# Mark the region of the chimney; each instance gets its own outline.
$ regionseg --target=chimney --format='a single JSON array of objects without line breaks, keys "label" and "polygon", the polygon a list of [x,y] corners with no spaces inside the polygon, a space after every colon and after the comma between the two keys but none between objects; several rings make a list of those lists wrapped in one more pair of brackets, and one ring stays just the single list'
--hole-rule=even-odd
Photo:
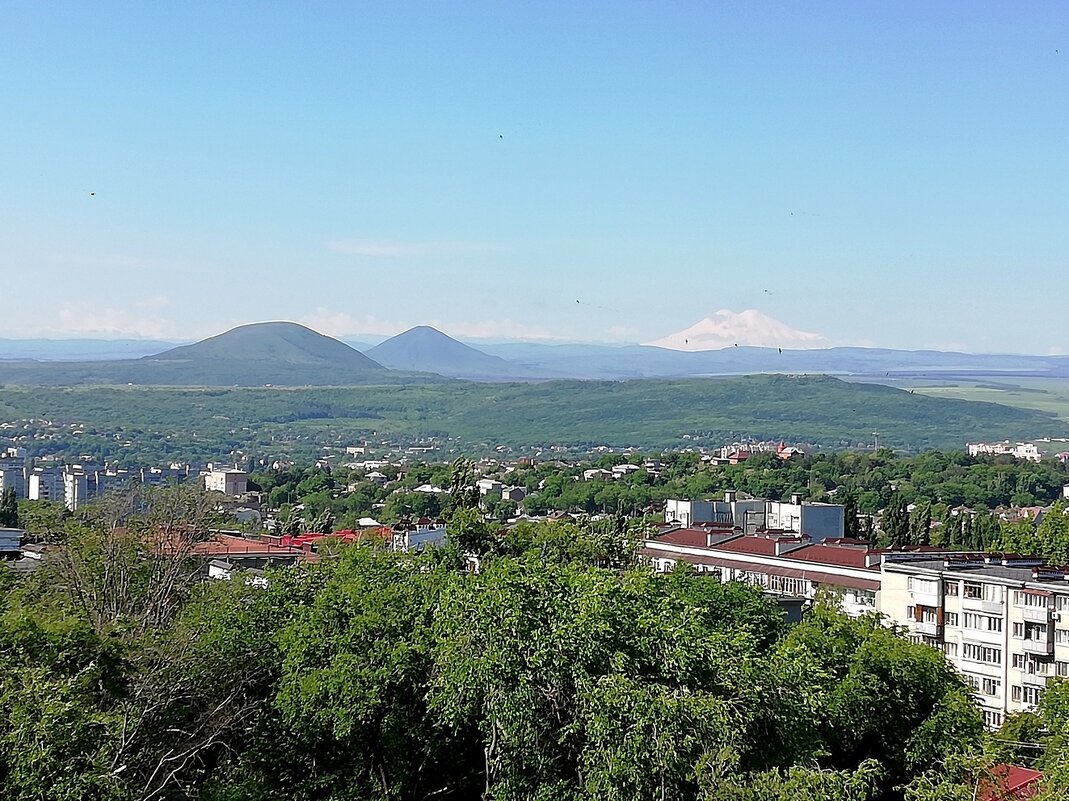
[{"label": "chimney", "polygon": [[801,495],[796,493],[790,496],[790,503],[793,505],[801,505]]},{"label": "chimney", "polygon": [[725,503],[734,503],[736,500],[736,490],[728,490],[724,492],[724,499]]},{"label": "chimney", "polygon": [[776,538],[774,549],[775,556],[779,556],[804,546],[806,543],[803,539],[785,538]]}]

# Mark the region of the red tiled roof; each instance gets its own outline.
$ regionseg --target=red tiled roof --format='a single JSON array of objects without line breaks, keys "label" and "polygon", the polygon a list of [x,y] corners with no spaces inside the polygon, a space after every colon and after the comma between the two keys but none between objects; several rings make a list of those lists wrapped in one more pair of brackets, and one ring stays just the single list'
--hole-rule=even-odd
[{"label": "red tiled roof", "polygon": [[1018,766],[1001,764],[995,766],[992,770],[990,780],[982,783],[977,798],[981,801],[1025,801],[1034,797],[1038,791],[1038,782],[1044,776],[1041,772]]},{"label": "red tiled roof", "polygon": [[690,528],[671,530],[655,538],[658,542],[662,542],[684,546],[693,547],[707,547],[709,534],[708,531]]},{"label": "red tiled roof", "polygon": [[302,552],[299,548],[277,545],[262,541],[254,540],[232,535],[218,534],[211,539],[203,542],[196,543],[191,550],[193,556],[210,557],[226,555],[298,555]]},{"label": "red tiled roof", "polygon": [[785,553],[784,557],[789,559],[831,565],[869,569],[879,572],[879,565],[867,566],[866,561],[869,551],[862,548],[838,545],[828,545],[821,543],[816,543]]},{"label": "red tiled roof", "polygon": [[805,541],[795,538],[769,538],[750,536],[743,536],[713,546],[714,550],[770,556],[774,556],[777,541],[781,539],[801,543]]}]

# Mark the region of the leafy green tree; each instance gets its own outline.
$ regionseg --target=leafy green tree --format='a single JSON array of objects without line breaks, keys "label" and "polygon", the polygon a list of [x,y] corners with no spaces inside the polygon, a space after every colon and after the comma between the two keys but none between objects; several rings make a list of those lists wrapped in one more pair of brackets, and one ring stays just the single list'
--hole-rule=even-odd
[{"label": "leafy green tree", "polygon": [[459,456],[453,463],[450,476],[450,486],[449,501],[451,510],[477,509],[479,505],[479,492],[476,482],[474,463],[470,460]]},{"label": "leafy green tree", "polygon": [[882,527],[883,535],[888,544],[894,547],[901,546],[909,541],[910,519],[906,507],[905,497],[899,493],[893,493],[882,518]]},{"label": "leafy green tree", "polygon": [[14,487],[7,487],[0,495],[0,527],[18,528],[19,524],[19,509]]}]

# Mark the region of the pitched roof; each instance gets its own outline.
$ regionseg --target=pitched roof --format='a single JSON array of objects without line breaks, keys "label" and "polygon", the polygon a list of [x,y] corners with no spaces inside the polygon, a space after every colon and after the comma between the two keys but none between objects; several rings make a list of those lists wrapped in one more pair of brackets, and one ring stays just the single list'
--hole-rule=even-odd
[{"label": "pitched roof", "polygon": [[851,544],[826,544],[822,542],[802,547],[784,554],[785,558],[796,560],[830,565],[868,569],[879,572],[879,565],[871,566],[866,562],[870,551],[867,546],[859,546]]}]

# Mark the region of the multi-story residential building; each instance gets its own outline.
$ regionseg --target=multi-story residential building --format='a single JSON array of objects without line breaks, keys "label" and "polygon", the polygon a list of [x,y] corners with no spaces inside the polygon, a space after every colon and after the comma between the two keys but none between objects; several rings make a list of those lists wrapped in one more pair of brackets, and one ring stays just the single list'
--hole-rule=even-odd
[{"label": "multi-story residential building", "polygon": [[0,452],[0,493],[13,488],[17,498],[27,498],[26,452],[23,448],[8,448]]},{"label": "multi-story residential building", "polygon": [[29,474],[28,487],[28,496],[31,500],[63,502],[64,498],[64,490],[63,471],[58,467],[37,467]]},{"label": "multi-story residential building", "polygon": [[89,501],[103,494],[108,484],[104,470],[97,466],[86,464],[68,465],[64,468],[62,477],[63,483],[63,497],[65,505],[70,511],[75,511]]},{"label": "multi-story residential building", "polygon": [[688,528],[671,529],[645,541],[640,553],[659,571],[669,571],[680,561],[723,582],[740,581],[759,587],[770,594],[814,600],[822,590],[836,593],[845,612],[854,616],[878,610],[881,579],[880,565],[884,558],[900,555],[872,549],[864,542],[840,538],[826,539],[815,544],[803,537],[774,534],[747,535],[730,523],[714,523]]},{"label": "multi-story residential building", "polygon": [[244,471],[236,468],[228,469],[212,469],[204,474],[204,486],[207,491],[218,492],[228,495],[244,495],[247,491],[248,474]]},{"label": "multi-story residential building", "polygon": [[1034,443],[1011,443],[1007,441],[999,443],[967,443],[967,451],[970,456],[991,455],[1009,455],[1019,459],[1037,462],[1041,461],[1042,455]]},{"label": "multi-story residential building", "polygon": [[777,530],[784,533],[809,537],[814,542],[829,538],[841,538],[844,533],[844,509],[843,505],[807,502],[794,495],[788,503],[763,499],[739,499],[734,491],[727,491],[723,500],[666,500],[664,511],[665,523],[675,523],[685,527],[708,523],[730,523],[741,528],[745,534],[753,534],[763,530]]},{"label": "multi-story residential building", "polygon": [[999,727],[1006,714],[1033,709],[1051,676],[1069,677],[1069,570],[1044,566],[1041,560],[1011,555],[947,554],[938,558],[883,562],[880,610],[892,622],[904,627],[911,639],[940,648],[973,687],[989,727]]}]

